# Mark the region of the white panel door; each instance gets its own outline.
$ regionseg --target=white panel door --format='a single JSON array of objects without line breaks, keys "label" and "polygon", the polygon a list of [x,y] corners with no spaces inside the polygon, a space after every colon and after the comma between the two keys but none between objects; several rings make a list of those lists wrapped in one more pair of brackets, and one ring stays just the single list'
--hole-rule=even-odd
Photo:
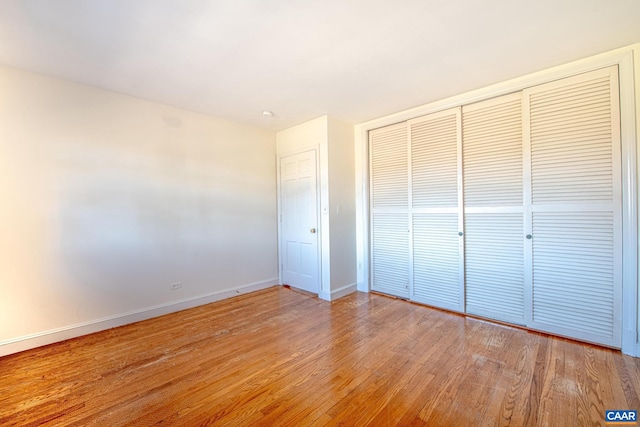
[{"label": "white panel door", "polygon": [[282,279],[283,283],[309,292],[318,293],[320,288],[319,283],[319,267],[318,242],[316,152],[314,150],[280,158],[281,213],[281,231]]},{"label": "white panel door", "polygon": [[409,249],[408,176],[408,141],[406,124],[402,123],[371,131],[369,135],[370,172],[371,228],[371,286],[372,290],[405,298],[409,298],[409,264],[410,256]]},{"label": "white panel door", "polygon": [[533,328],[611,346],[621,347],[621,248],[621,189],[620,130],[617,78],[617,67],[611,67],[524,90],[525,124],[525,151],[530,158],[528,173],[531,177],[530,186],[525,188],[526,212],[526,249],[532,261],[527,273],[530,284],[532,310],[529,324]]},{"label": "white panel door", "polygon": [[420,302],[456,311],[464,311],[464,269],[462,227],[461,129],[461,116],[459,108],[455,108],[408,121],[411,148],[410,155],[410,180],[412,254],[411,299]]},{"label": "white panel door", "polygon": [[466,311],[472,314],[518,324],[525,324],[524,289],[523,213],[522,118],[522,97],[521,92],[462,107],[463,133],[463,169],[465,224],[465,265]]}]

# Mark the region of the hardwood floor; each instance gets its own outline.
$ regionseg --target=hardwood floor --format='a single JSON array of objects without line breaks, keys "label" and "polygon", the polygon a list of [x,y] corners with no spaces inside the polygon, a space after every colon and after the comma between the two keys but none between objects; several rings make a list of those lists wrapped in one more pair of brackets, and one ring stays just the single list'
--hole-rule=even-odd
[{"label": "hardwood floor", "polygon": [[532,426],[604,426],[605,409],[640,409],[640,361],[616,351],[468,318],[374,294],[354,294],[330,303],[282,287],[274,288],[1,358],[0,363],[0,425],[65,425],[82,426],[159,425],[290,426],[325,425]]}]

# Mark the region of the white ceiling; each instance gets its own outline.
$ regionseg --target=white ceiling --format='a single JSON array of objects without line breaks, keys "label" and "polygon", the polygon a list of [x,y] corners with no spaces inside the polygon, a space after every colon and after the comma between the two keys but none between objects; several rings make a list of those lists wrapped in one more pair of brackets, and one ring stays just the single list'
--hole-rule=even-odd
[{"label": "white ceiling", "polygon": [[[0,64],[31,70],[263,128],[279,130],[325,114],[357,123],[640,41],[640,0],[245,0],[0,0]],[[260,114],[267,108],[277,116],[267,119]]]}]

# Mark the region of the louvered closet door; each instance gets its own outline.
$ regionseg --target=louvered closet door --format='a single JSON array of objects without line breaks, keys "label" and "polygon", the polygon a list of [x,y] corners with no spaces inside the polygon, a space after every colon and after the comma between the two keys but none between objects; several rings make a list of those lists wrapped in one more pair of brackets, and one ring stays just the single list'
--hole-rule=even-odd
[{"label": "louvered closet door", "polygon": [[466,312],[473,314],[518,324],[525,324],[524,305],[523,199],[522,134],[522,94],[517,93],[466,106],[462,109],[463,135],[463,172],[464,184]]},{"label": "louvered closet door", "polygon": [[530,156],[531,185],[526,190],[526,199],[531,202],[527,210],[527,250],[533,259],[528,272],[531,288],[532,309],[530,327],[615,347],[621,346],[621,201],[619,108],[616,66],[525,90],[525,150]]},{"label": "louvered closet door", "polygon": [[374,130],[369,133],[370,152],[370,177],[371,191],[370,195],[371,207],[371,286],[373,290],[405,298],[409,298],[409,251],[408,170],[408,149],[407,128],[405,123]]},{"label": "louvered closet door", "polygon": [[457,311],[464,311],[463,264],[462,237],[457,234],[462,230],[462,199],[460,170],[461,160],[460,146],[461,144],[460,109],[456,108],[408,121],[411,149],[412,271],[411,299],[428,304]]}]

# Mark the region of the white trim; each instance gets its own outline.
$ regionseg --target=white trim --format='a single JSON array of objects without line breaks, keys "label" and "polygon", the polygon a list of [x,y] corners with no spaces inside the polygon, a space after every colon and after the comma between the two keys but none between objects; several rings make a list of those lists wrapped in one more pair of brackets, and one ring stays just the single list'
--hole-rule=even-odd
[{"label": "white trim", "polygon": [[277,214],[276,218],[277,222],[277,262],[278,280],[278,284],[282,285],[283,263],[281,244],[282,229],[281,222],[282,224],[281,217],[282,213],[281,206],[281,159],[280,155],[276,152],[276,202]]},{"label": "white trim", "polygon": [[456,139],[457,145],[456,149],[457,159],[457,196],[458,236],[458,270],[459,274],[458,281],[458,293],[460,300],[458,307],[461,312],[466,312],[465,270],[465,237],[464,198],[463,159],[463,148],[462,144],[463,140],[462,125],[462,108],[461,106],[456,109]]},{"label": "white trim", "polygon": [[321,291],[318,295],[319,298],[328,301],[333,301],[348,295],[357,291],[357,287],[356,283],[352,283],[347,285],[331,291],[332,292],[327,292]]},{"label": "white trim", "polygon": [[619,63],[620,115],[621,134],[622,180],[622,227],[623,231],[622,240],[622,296],[622,353],[640,357],[640,352],[637,348],[638,318],[638,222],[637,147],[636,125],[640,125],[636,120],[634,73],[634,50],[629,50]]},{"label": "white trim", "polygon": [[[316,163],[317,189],[318,228],[319,232],[318,239],[318,277],[319,283],[318,288],[319,292],[330,292],[331,287],[330,246],[330,210],[329,187],[329,166],[328,143],[328,133],[326,134],[326,143],[319,145],[317,154]],[[324,131],[328,132],[328,123]]]},{"label": "white trim", "polygon": [[356,250],[357,272],[356,282],[358,292],[370,292],[370,261],[369,252],[370,238],[369,234],[370,198],[369,194],[370,190],[369,179],[370,172],[369,168],[368,131],[370,129],[363,130],[361,125],[355,125],[354,130],[355,145],[354,148],[355,152],[356,220]]},{"label": "white trim", "polygon": [[128,324],[203,305],[275,286],[279,283],[277,277],[263,281],[256,282],[232,288],[170,302],[98,319],[53,329],[7,340],[0,342],[0,357],[26,350],[85,335]]},{"label": "white trim", "polygon": [[331,294],[330,292],[326,292],[321,290],[318,294],[318,298],[327,301],[331,301]]},{"label": "white trim", "polygon": [[[407,193],[407,204],[408,252],[408,289],[405,298],[411,299],[414,298],[415,287],[414,274],[414,223],[415,209],[413,206],[413,163],[412,140],[412,128],[411,124],[415,121],[402,122],[406,129],[407,163],[407,174],[408,178]],[[370,245],[374,244],[372,229],[370,229]],[[370,198],[370,207],[372,206],[371,199],[373,195],[370,188],[369,196]],[[369,220],[372,221],[372,213],[369,211]],[[402,298],[402,295],[394,295]],[[372,277],[372,281],[376,278]],[[368,147],[371,147],[370,142]],[[371,176],[371,171],[369,175]]]},{"label": "white trim", "polygon": [[292,155],[304,153],[309,151],[314,150],[318,151],[319,149],[320,144],[317,144],[313,145],[309,145],[301,148],[279,152],[277,153],[278,159],[280,159],[284,157],[287,157]]},{"label": "white trim", "polygon": [[356,157],[356,190],[357,262],[359,266],[357,280],[358,291],[369,292],[370,286],[369,263],[369,240],[368,143],[368,132],[374,129],[398,123],[443,110],[473,103],[522,90],[530,87],[613,65],[619,66],[620,86],[622,155],[623,207],[623,314],[622,349],[623,353],[640,357],[640,343],[638,339],[638,296],[638,215],[637,208],[638,204],[637,165],[637,132],[640,132],[640,123],[637,119],[636,110],[640,104],[640,97],[636,98],[635,86],[640,85],[640,44],[635,44],[489,86],[379,118],[356,125],[354,130]]},{"label": "white trim", "polygon": [[526,236],[532,236],[532,167],[530,123],[530,105],[529,92],[523,90],[521,101],[522,145],[522,161],[523,209],[522,213],[523,235],[523,307],[524,314],[523,319],[525,325],[531,325],[533,318],[533,282],[533,243],[531,238],[526,238]]}]

